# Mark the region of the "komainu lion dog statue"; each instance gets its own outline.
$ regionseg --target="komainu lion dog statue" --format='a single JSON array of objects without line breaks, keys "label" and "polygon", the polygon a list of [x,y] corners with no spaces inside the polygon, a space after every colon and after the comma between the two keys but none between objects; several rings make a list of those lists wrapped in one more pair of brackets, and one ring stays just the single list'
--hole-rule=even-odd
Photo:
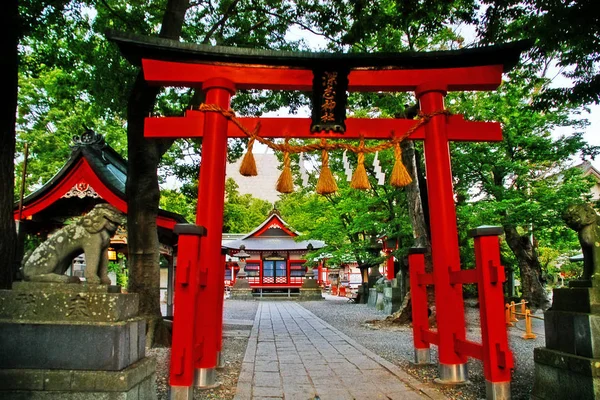
[{"label": "komainu lion dog statue", "polygon": [[107,249],[110,243],[110,239],[115,233],[119,225],[124,224],[124,215],[112,205],[103,203],[97,205],[87,214],[79,219],[76,223],[68,225],[62,228],[30,253],[25,256],[22,265],[23,280],[29,281],[62,283],[77,282],[80,278],[64,275],[74,258],[83,252],[85,256],[86,264],[84,275],[87,283],[96,284],[111,284],[108,275],[108,260]]},{"label": "komainu lion dog statue", "polygon": [[591,205],[585,204],[577,204],[575,205],[570,205],[563,214],[563,219],[569,227],[577,232],[584,259],[584,266],[582,275],[579,281],[587,281],[591,283],[594,279],[597,272],[599,272],[600,264],[600,217]]}]

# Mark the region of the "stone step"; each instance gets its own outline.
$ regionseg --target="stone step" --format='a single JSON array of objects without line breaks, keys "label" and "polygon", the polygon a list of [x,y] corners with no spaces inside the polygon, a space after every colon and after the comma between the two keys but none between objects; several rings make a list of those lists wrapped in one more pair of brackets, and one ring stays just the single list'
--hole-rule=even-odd
[{"label": "stone step", "polygon": [[88,371],[45,369],[0,369],[0,399],[68,399],[86,400],[113,399],[133,400],[144,399],[151,400],[156,399],[156,363],[154,358],[146,357],[120,371]]}]

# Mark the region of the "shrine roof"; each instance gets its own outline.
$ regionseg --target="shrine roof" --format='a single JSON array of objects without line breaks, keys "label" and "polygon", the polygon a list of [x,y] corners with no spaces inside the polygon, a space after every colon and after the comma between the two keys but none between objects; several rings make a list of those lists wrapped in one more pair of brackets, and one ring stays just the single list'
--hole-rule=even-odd
[{"label": "shrine roof", "polygon": [[267,238],[259,238],[241,239],[229,241],[224,241],[222,245],[224,248],[234,250],[239,250],[240,246],[244,245],[246,251],[308,251],[307,247],[311,243],[314,249],[319,249],[325,247],[325,242],[316,240],[296,241],[290,237],[269,237]]},{"label": "shrine roof", "polygon": [[[30,204],[42,201],[60,184],[70,176],[72,176],[83,160],[89,165],[96,176],[114,195],[122,200],[126,201],[125,193],[127,176],[127,161],[105,142],[103,136],[89,130],[82,135],[74,137],[71,154],[68,160],[56,174],[41,187],[22,199],[25,210]],[[187,222],[183,216],[169,211],[159,209],[159,215],[183,223]],[[16,209],[19,203],[14,203]]]},{"label": "shrine roof", "polygon": [[317,240],[311,240],[297,241],[295,238],[300,234],[295,231],[282,219],[277,210],[273,210],[267,218],[256,228],[251,232],[239,238],[227,241],[224,240],[222,246],[229,249],[235,250],[239,249],[242,244],[247,251],[298,251],[302,250],[307,251],[309,244],[315,249],[319,249],[325,247],[325,242]]},{"label": "shrine roof", "polygon": [[321,68],[333,65],[340,65],[352,69],[418,69],[451,68],[490,65],[502,65],[505,72],[514,67],[518,61],[521,53],[529,49],[534,42],[530,40],[523,40],[498,45],[466,48],[455,50],[420,52],[331,53],[325,52],[293,51],[258,49],[207,45],[181,42],[176,40],[146,36],[109,30],[106,34],[107,38],[118,45],[125,58],[134,65],[141,65],[141,58],[190,63],[198,62],[240,64],[259,66],[274,66],[296,68]]}]

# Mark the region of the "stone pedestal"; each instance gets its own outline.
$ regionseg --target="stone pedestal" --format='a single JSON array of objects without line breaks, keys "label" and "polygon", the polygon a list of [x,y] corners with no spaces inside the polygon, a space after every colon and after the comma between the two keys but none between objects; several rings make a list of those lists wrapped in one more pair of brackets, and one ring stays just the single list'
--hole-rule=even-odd
[{"label": "stone pedestal", "polygon": [[544,313],[544,319],[546,347],[534,349],[535,372],[532,399],[550,399],[554,400],[569,399],[576,393],[578,398],[593,399],[600,399],[600,318],[597,288],[574,287],[572,288],[554,289],[552,308]]},{"label": "stone pedestal", "polygon": [[397,287],[385,287],[383,293],[383,309],[384,313],[390,315],[399,310],[401,306],[403,298],[401,288]]},{"label": "stone pedestal", "polygon": [[42,399],[71,398],[95,400],[99,398],[140,399],[156,399],[154,359],[145,357],[145,320],[138,315],[139,300],[137,294],[122,294],[119,289],[105,285],[69,284],[26,282],[16,282],[11,290],[0,290],[0,398],[13,399],[31,398]]},{"label": "stone pedestal", "polygon": [[305,279],[302,285],[299,290],[299,300],[310,300],[308,301],[317,300],[323,300],[324,298],[322,295],[322,290],[319,286],[317,280],[313,279]]},{"label": "stone pedestal", "polygon": [[231,289],[230,295],[230,299],[239,300],[253,300],[252,290],[250,285],[247,280],[238,276],[238,278]]},{"label": "stone pedestal", "polygon": [[377,302],[377,289],[373,287],[368,289],[368,300],[367,305],[374,308]]},{"label": "stone pedestal", "polygon": [[384,310],[384,293],[382,292],[377,292],[377,298],[376,302],[375,307],[377,310],[382,311]]}]

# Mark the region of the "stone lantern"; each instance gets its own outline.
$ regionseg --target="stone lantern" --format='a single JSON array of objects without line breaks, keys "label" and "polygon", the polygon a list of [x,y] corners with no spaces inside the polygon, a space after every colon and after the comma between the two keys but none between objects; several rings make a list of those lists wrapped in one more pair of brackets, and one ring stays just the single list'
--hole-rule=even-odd
[{"label": "stone lantern", "polygon": [[238,253],[233,254],[233,256],[238,258],[239,271],[236,277],[234,285],[232,286],[230,298],[238,300],[249,300],[253,299],[252,290],[249,283],[247,279],[247,273],[245,272],[246,260],[251,255],[244,251],[246,246],[241,245]]},{"label": "stone lantern", "polygon": [[[323,298],[320,288],[316,279],[314,279],[314,272],[310,263],[305,274],[305,278],[300,289],[300,300],[322,300]],[[308,252],[312,251],[314,248],[310,241],[307,247]]]}]

